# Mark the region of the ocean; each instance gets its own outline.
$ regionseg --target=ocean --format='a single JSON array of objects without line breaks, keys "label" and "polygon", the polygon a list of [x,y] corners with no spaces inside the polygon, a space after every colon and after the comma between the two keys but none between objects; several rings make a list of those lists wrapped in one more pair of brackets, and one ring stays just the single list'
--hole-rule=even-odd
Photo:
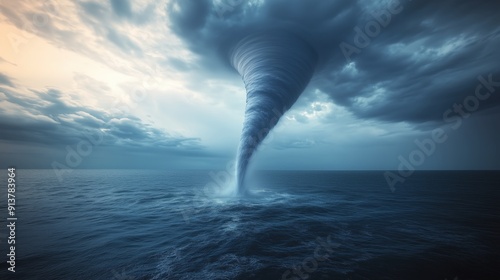
[{"label": "ocean", "polygon": [[419,171],[411,175],[392,192],[383,176],[383,171],[257,171],[250,175],[253,196],[240,198],[215,195],[212,189],[227,178],[218,171],[100,170],[74,170],[59,181],[52,170],[21,170],[16,173],[15,273],[10,271],[7,221],[7,170],[0,172],[0,180],[5,185],[0,193],[2,225],[0,229],[1,279],[186,279],[295,279],[438,279],[443,280],[500,279],[500,171]]}]

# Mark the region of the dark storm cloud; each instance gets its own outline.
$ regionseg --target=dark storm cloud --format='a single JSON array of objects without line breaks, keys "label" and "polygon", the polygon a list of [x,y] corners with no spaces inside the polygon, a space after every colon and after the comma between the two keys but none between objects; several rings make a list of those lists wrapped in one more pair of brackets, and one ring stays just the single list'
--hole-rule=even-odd
[{"label": "dark storm cloud", "polygon": [[[307,91],[310,95],[316,89],[326,94],[337,104],[344,106],[360,118],[372,118],[393,122],[405,121],[417,123],[442,120],[444,112],[456,103],[462,103],[466,97],[474,95],[477,85],[483,85],[483,93],[488,87],[484,81],[500,82],[500,18],[498,14],[500,2],[496,1],[353,1],[349,0],[329,1],[318,0],[308,1],[294,0],[250,1],[173,1],[166,7],[172,29],[182,38],[193,51],[201,55],[200,63],[214,69],[215,62],[226,64],[229,49],[242,38],[257,31],[267,30],[295,32],[307,40],[316,50],[321,59]],[[480,102],[478,111],[500,105],[499,87],[490,97]],[[371,28],[373,36],[367,36],[367,28]],[[378,25],[379,31],[374,33],[374,24]],[[358,44],[364,38],[367,44]]]},{"label": "dark storm cloud", "polygon": [[210,13],[211,6],[209,1],[202,0],[200,1],[182,1],[172,2],[172,9],[175,10],[171,15],[171,20],[177,24],[172,27],[178,32],[180,32],[188,36],[191,35],[188,33],[198,31],[202,27],[203,27]]},{"label": "dark storm cloud", "polygon": [[200,139],[183,137],[170,134],[155,128],[136,117],[125,114],[113,114],[80,106],[63,99],[63,93],[53,89],[42,92],[36,92],[38,98],[29,98],[2,87],[1,91],[6,98],[1,101],[5,104],[0,109],[0,140],[57,146],[71,145],[84,138],[84,133],[96,135],[97,134],[103,135],[104,141],[102,145],[125,148],[130,147],[140,147],[145,149],[165,150],[190,153],[194,151],[203,154]]}]

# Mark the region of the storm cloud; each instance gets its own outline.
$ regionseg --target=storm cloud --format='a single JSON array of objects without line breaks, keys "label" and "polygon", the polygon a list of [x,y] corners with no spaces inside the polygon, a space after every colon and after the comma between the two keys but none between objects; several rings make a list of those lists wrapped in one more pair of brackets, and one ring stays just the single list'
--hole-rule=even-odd
[{"label": "storm cloud", "polygon": [[167,7],[170,26],[192,51],[200,55],[200,64],[209,69],[219,66],[226,69],[234,68],[241,76],[247,91],[245,117],[238,151],[236,173],[238,192],[245,193],[245,174],[255,151],[281,117],[276,117],[272,110],[288,111],[306,87],[309,94],[326,95],[332,102],[345,108],[360,119],[370,119],[395,123],[402,122],[418,124],[429,123],[455,122],[455,126],[472,112],[498,107],[500,100],[498,94],[492,95],[500,85],[498,62],[500,58],[500,19],[497,14],[500,3],[493,1],[476,2],[472,1],[347,1],[303,1],[299,0],[257,1],[187,1],[173,0]]},{"label": "storm cloud", "polygon": [[[500,5],[499,1],[333,0],[222,0],[112,1],[3,1],[0,5],[0,23],[5,40],[0,53],[0,147],[2,154],[1,166],[16,165],[21,167],[48,168],[54,160],[64,162],[67,145],[74,147],[85,137],[82,132],[104,132],[104,140],[82,164],[80,168],[225,168],[227,161],[234,159],[245,114],[245,93],[247,84],[232,62],[235,46],[244,38],[269,34],[268,42],[286,34],[312,49],[315,55],[311,77],[304,75],[307,85],[300,97],[294,93],[286,103],[292,107],[284,115],[281,107],[264,126],[271,129],[254,160],[255,168],[328,169],[396,169],[399,155],[406,155],[415,148],[414,139],[425,139],[436,128],[443,128],[451,136],[421,168],[426,169],[498,169],[500,109],[499,102],[500,20],[497,15]],[[110,104],[115,101],[130,105],[129,111],[122,111]],[[138,102],[137,91],[143,97]]]},{"label": "storm cloud", "polygon": [[[326,94],[337,104],[345,107],[360,118],[377,119],[385,121],[421,123],[431,121],[442,121],[444,112],[455,103],[462,102],[468,95],[474,95],[480,77],[500,82],[500,71],[498,65],[500,58],[500,19],[498,15],[499,1],[343,1],[302,1],[298,0],[254,1],[172,1],[167,8],[172,28],[200,58],[199,62],[208,67],[219,65],[227,66],[227,51],[244,36],[272,28],[276,32],[294,32],[307,40],[315,49],[320,58],[315,74],[306,92]],[[497,94],[481,102],[479,111],[500,105],[500,99]]]}]

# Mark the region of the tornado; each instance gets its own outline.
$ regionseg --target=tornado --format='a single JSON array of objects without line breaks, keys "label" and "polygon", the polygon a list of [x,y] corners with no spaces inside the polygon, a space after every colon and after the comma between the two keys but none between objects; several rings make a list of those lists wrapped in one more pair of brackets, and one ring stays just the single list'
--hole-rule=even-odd
[{"label": "tornado", "polygon": [[318,55],[312,46],[298,35],[286,33],[273,32],[255,34],[245,37],[234,45],[230,52],[230,60],[231,64],[241,76],[246,90],[246,104],[243,127],[241,134],[236,161],[236,181],[238,194],[246,194],[245,178],[250,161],[256,150],[262,142],[278,122],[282,115],[293,105],[304,90],[312,77],[318,60]]}]

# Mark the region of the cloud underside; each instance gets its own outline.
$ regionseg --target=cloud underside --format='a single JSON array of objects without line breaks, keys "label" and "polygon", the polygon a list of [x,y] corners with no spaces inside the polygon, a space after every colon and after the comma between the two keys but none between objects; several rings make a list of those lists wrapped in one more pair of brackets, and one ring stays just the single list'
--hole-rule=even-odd
[{"label": "cloud underside", "polygon": [[[279,0],[273,1],[234,1],[232,5],[214,1],[177,1],[171,2],[167,9],[172,30],[188,44],[192,51],[201,55],[200,64],[209,68],[218,62],[223,65],[231,46],[245,36],[265,30],[294,32],[307,39],[320,55],[320,64],[306,93],[320,92],[329,96],[332,101],[346,108],[359,118],[398,122],[403,121],[417,123],[443,120],[443,114],[456,103],[473,105],[477,87],[482,84],[480,94],[494,93],[482,80],[491,80],[500,82],[500,70],[498,66],[500,59],[500,18],[497,13],[500,7],[500,1],[366,1],[360,0],[320,1]],[[499,106],[500,102],[499,94],[492,94],[480,101],[477,111]]]},{"label": "cloud underside", "polygon": [[[347,120],[359,127],[367,123],[375,127],[386,125],[393,127],[408,126],[408,130],[430,130],[443,120],[443,114],[458,115],[456,103],[465,111],[471,108],[492,119],[499,111],[500,19],[497,15],[500,5],[498,1],[445,0],[441,1],[343,0],[330,1],[318,0],[246,0],[242,1],[170,0],[164,8],[153,1],[88,1],[2,2],[0,20],[16,27],[26,48],[34,35],[56,47],[71,51],[129,77],[147,77],[150,72],[177,82],[160,89],[177,93],[191,90],[203,106],[203,95],[231,109],[236,104],[220,94],[220,87],[231,94],[243,94],[244,86],[228,62],[228,50],[242,38],[259,31],[296,33],[310,44],[318,54],[318,66],[306,90],[290,113],[295,134],[287,140],[279,139],[273,144],[276,149],[307,149],[318,144],[324,136],[310,137],[300,134],[315,125],[329,128]],[[23,78],[3,69],[0,75],[0,138],[1,142],[49,145],[63,151],[65,145],[72,145],[89,135],[104,135],[103,146],[142,151],[167,151],[184,155],[206,155],[200,139],[185,137],[169,130],[164,131],[128,113],[94,107],[101,102],[78,101],[75,94],[63,87],[27,89],[23,84]],[[111,82],[99,84],[94,80],[82,80],[81,89],[86,92],[113,91]],[[3,54],[0,63],[7,69],[19,62]],[[212,124],[218,129],[226,124],[218,121]],[[351,138],[359,137],[343,130]],[[195,118],[201,119],[196,113],[189,112]],[[45,24],[36,24],[34,17]],[[313,103],[320,107],[311,110]]]},{"label": "cloud underside", "polygon": [[[162,8],[154,3],[133,3],[129,1],[112,1],[108,3],[93,1],[81,1],[71,4],[45,4],[35,9],[26,4],[18,7],[5,3],[2,8],[4,17],[21,30],[26,29],[61,46],[84,54],[117,69],[124,70],[109,59],[112,52],[124,58],[145,59],[145,53],[153,47],[142,43],[152,39],[155,46],[164,46],[169,42],[155,42],[159,37],[148,30],[157,24],[167,25],[199,59],[195,61],[174,55],[164,57],[162,65],[181,71],[191,71],[193,77],[200,78],[194,71],[208,69],[207,73],[215,78],[223,72],[231,72],[227,59],[228,50],[243,37],[262,30],[278,32],[287,31],[294,32],[307,39],[319,54],[320,63],[305,95],[311,96],[316,92],[328,95],[331,101],[346,108],[359,118],[398,122],[404,121],[418,123],[443,120],[443,114],[455,103],[463,103],[468,96],[475,94],[479,76],[487,78],[491,73],[495,81],[500,80],[500,71],[497,64],[500,59],[500,19],[497,15],[500,5],[499,1],[446,0],[442,1],[352,0],[325,1],[277,0],[214,1],[210,0],[190,1],[171,0],[166,5],[166,19],[158,10]],[[481,101],[478,111],[500,105],[497,93]],[[66,22],[64,10],[74,10],[79,19],[74,22]],[[32,24],[29,19],[37,16],[45,21],[43,25]],[[110,52],[96,52],[95,46],[105,46]],[[10,83],[4,77],[0,77],[0,83]],[[166,48],[159,53],[168,53],[170,49]],[[148,69],[148,65],[134,65]],[[132,28],[133,34],[126,32]],[[146,33],[145,39],[139,36]]]},{"label": "cloud underside", "polygon": [[100,146],[110,146],[128,148],[136,148],[146,151],[170,151],[188,154],[195,152],[202,153],[203,149],[199,138],[190,138],[160,130],[132,115],[112,107],[107,111],[82,106],[72,100],[67,99],[64,94],[52,88],[45,91],[33,91],[29,94],[21,94],[14,89],[0,88],[0,130],[2,134],[1,139],[18,143],[32,143],[63,148],[66,145],[74,145],[82,140],[91,139],[98,142]]}]

